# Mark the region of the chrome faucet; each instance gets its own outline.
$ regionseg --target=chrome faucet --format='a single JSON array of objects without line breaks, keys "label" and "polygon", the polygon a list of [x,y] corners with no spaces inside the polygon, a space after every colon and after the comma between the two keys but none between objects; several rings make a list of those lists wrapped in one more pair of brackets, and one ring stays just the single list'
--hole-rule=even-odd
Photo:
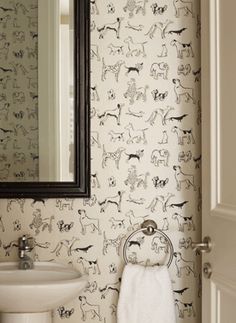
[{"label": "chrome faucet", "polygon": [[26,235],[24,235],[18,239],[18,246],[19,264],[19,269],[23,270],[32,269],[34,268],[34,265],[33,258],[28,255],[33,249],[34,247],[34,240],[33,238]]}]

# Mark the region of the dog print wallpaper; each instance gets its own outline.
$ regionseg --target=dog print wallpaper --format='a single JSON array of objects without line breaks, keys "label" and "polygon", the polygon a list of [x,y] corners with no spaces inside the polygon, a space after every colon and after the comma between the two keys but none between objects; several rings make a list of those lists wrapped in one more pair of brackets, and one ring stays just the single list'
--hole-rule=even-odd
[{"label": "dog print wallpaper", "polygon": [[37,27],[38,20],[37,15],[37,1],[28,0],[16,1],[0,0],[0,181],[33,181],[38,179],[38,94],[37,71],[38,40]]},{"label": "dog print wallpaper", "polygon": [[[145,219],[153,219],[161,230],[171,239],[174,247],[174,255],[170,270],[174,293],[177,323],[200,323],[201,272],[199,255],[191,250],[191,242],[200,240],[201,220],[201,135],[200,76],[201,72],[200,59],[200,0],[118,0],[91,0],[91,158],[92,170],[91,177],[92,193],[89,199],[10,199],[0,200],[0,250],[1,262],[17,259],[17,238],[26,232],[35,238],[35,260],[63,262],[89,275],[89,282],[83,293],[69,304],[63,304],[54,311],[54,322],[91,322],[116,323],[116,312],[123,267],[122,247],[129,234],[137,230]],[[149,237],[137,232],[128,243],[126,252],[129,261],[147,265],[167,262],[170,249],[165,239],[157,234]],[[35,89],[27,89],[28,72],[23,78],[21,66],[17,71],[22,79],[22,86],[10,62],[14,51],[18,52],[22,47],[19,40],[12,39],[12,47],[8,47],[10,61],[1,67],[11,69],[8,87],[15,83],[11,80],[17,78],[18,85],[25,87],[15,91],[27,93],[29,101],[31,92],[36,93]],[[11,16],[6,22],[11,29],[17,11],[5,11],[0,7],[0,16],[2,44],[2,54],[9,32],[4,27],[4,17]],[[21,113],[21,104],[14,105],[10,100],[9,121],[15,118],[13,112]],[[31,61],[27,66],[20,58],[15,58],[15,64],[21,64],[30,72],[36,64]],[[22,0],[21,4],[25,3],[25,10],[32,11],[30,1]],[[4,2],[3,8],[12,8],[12,4]],[[23,10],[18,8],[20,15],[24,16]],[[31,117],[32,127],[37,126]],[[30,32],[35,33],[35,28],[29,28]],[[2,106],[9,101],[3,99]],[[29,55],[26,48],[24,55]],[[16,119],[15,124],[22,123]]]}]

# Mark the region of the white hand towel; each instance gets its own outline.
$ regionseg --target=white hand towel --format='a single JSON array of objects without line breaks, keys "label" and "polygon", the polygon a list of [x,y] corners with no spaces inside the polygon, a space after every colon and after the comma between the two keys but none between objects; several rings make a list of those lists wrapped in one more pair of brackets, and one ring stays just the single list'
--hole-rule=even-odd
[{"label": "white hand towel", "polygon": [[117,313],[118,323],[175,323],[176,319],[173,294],[171,282],[168,270],[166,266],[145,267],[140,265],[133,264],[129,264],[125,266],[122,278],[120,293],[118,304]]}]

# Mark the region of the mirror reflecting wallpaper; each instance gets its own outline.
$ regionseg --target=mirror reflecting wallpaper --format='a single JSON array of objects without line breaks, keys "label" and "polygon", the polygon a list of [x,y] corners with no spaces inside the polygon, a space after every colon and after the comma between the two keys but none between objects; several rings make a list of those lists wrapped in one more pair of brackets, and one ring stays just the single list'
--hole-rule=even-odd
[{"label": "mirror reflecting wallpaper", "polygon": [[74,41],[73,0],[21,0],[13,2],[6,0],[0,0],[0,178],[0,182],[74,181],[74,52],[73,47]]}]

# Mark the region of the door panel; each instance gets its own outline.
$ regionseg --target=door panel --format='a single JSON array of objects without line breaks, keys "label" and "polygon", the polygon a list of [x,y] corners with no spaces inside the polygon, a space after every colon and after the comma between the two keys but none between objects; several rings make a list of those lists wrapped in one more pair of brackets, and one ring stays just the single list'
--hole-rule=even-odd
[{"label": "door panel", "polygon": [[220,135],[219,137],[221,150],[220,155],[220,166],[221,196],[220,195],[221,203],[235,205],[235,193],[236,171],[234,171],[236,163],[236,150],[232,147],[235,133],[233,130],[235,127],[236,118],[235,99],[235,84],[236,66],[235,59],[236,47],[235,36],[231,33],[236,31],[235,14],[236,5],[234,0],[226,0],[222,1],[218,0],[216,4],[218,20],[217,24],[218,32],[217,39],[218,37],[219,63],[219,74],[218,78],[220,91],[218,92],[219,100],[219,131]]},{"label": "door panel", "polygon": [[236,300],[236,289],[233,282],[232,281],[230,285],[229,282],[230,281],[226,281],[223,276],[220,276],[216,274],[215,273],[214,278],[211,282],[211,286],[212,308],[212,320],[211,322],[223,323],[227,323],[234,322],[235,318],[232,314],[232,310],[235,306]]},{"label": "door panel", "polygon": [[236,138],[236,110],[234,101],[236,69],[235,59],[236,55],[236,45],[235,41],[236,23],[234,15],[236,11],[236,0],[221,1],[217,0],[203,1],[201,2],[202,25],[202,63],[202,112],[203,126],[202,130],[203,164],[203,236],[211,236],[213,243],[212,253],[204,254],[202,258],[203,263],[211,262],[213,273],[210,279],[203,278],[203,323],[235,323],[236,283],[236,259],[235,255],[236,245],[236,191],[235,187],[236,179],[236,153],[234,142]]}]

